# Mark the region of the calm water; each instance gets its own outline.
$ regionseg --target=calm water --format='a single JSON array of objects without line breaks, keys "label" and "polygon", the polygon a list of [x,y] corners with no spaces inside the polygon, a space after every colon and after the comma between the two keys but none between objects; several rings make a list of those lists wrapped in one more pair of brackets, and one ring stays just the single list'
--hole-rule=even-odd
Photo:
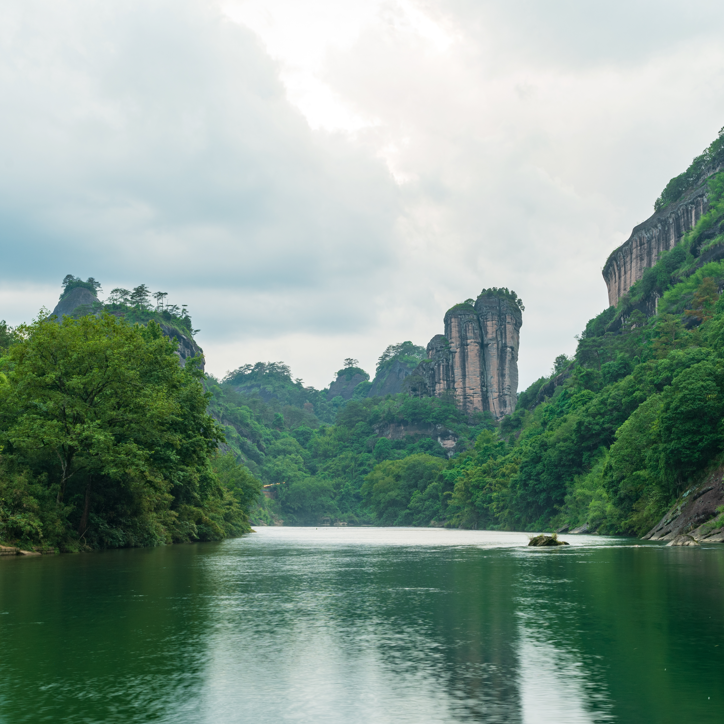
[{"label": "calm water", "polygon": [[568,537],[573,546],[563,549],[526,549],[526,535],[415,529],[263,528],[247,538],[220,543],[45,558],[0,560],[0,722],[95,722],[244,723],[311,722],[318,724],[465,722],[550,723],[609,722],[698,724],[724,721],[724,547],[674,548],[593,537]]}]

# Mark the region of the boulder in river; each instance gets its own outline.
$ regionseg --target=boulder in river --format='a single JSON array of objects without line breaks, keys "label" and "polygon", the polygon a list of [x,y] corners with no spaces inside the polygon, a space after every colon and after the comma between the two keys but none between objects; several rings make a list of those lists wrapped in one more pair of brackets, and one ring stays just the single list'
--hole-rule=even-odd
[{"label": "boulder in river", "polygon": [[566,545],[570,545],[565,541],[558,540],[556,532],[553,535],[549,536],[541,534],[530,539],[528,546],[543,547],[552,547]]}]

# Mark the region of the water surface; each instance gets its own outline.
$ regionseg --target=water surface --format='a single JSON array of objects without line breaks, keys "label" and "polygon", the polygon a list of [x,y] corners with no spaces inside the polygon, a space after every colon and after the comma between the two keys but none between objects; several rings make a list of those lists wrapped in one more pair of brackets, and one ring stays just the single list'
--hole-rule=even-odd
[{"label": "water surface", "polygon": [[525,534],[429,529],[332,528],[261,528],[256,534],[228,542],[67,556],[0,560],[0,722],[127,722],[210,723],[422,724],[442,722],[568,723],[611,722],[672,724],[724,722],[724,547],[678,548],[598,537],[562,536],[573,544],[561,549],[528,549]]}]

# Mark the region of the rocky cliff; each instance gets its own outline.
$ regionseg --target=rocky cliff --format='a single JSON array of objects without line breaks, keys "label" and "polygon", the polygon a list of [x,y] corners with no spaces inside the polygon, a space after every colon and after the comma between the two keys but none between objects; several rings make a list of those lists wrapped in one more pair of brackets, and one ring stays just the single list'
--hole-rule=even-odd
[{"label": "rocky cliff", "polygon": [[340,397],[346,401],[352,399],[356,388],[361,383],[368,382],[369,378],[368,374],[359,368],[348,368],[339,371],[334,382],[331,383],[327,394],[327,399],[331,400],[336,397]]},{"label": "rocky cliff", "polygon": [[701,482],[685,491],[654,528],[642,537],[649,540],[665,540],[674,541],[684,535],[696,542],[724,542],[724,480],[724,468],[720,467],[712,472]]},{"label": "rocky cliff", "polygon": [[412,374],[415,365],[409,365],[399,360],[394,360],[383,369],[379,370],[374,379],[366,397],[384,396],[391,394],[398,394],[404,390],[404,381]]},{"label": "rocky cliff", "polygon": [[602,271],[608,290],[609,306],[616,306],[621,298],[643,275],[645,269],[654,266],[664,252],[673,248],[696,224],[709,209],[708,196],[708,179],[724,169],[724,135],[721,131],[719,138],[701,155],[695,159],[687,171],[671,180],[657,202],[657,209],[651,217],[634,228],[629,239],[610,255]]},{"label": "rocky cliff", "polygon": [[634,228],[629,239],[609,256],[602,272],[608,290],[609,306],[616,306],[621,298],[633,284],[642,278],[645,269],[654,266],[664,252],[674,247],[708,210],[708,185],[704,183],[684,196],[679,202],[657,212],[644,222]]},{"label": "rocky cliff", "polygon": [[434,336],[427,347],[428,359],[421,363],[416,371],[416,384],[411,385],[414,392],[439,397],[450,395],[466,413],[489,411],[497,420],[512,413],[516,407],[518,378],[517,364],[522,313],[515,297],[484,291],[473,304],[467,303],[457,305],[447,312],[444,321],[446,334]]},{"label": "rocky cliff", "polygon": [[102,304],[95,295],[88,289],[81,287],[76,287],[62,297],[52,312],[59,320],[64,316],[81,316],[102,308]]}]

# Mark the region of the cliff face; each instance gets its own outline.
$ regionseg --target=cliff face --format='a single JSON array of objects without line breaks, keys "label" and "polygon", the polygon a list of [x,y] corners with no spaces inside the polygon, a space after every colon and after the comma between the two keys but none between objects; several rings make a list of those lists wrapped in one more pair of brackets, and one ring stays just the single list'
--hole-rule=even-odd
[{"label": "cliff face", "polygon": [[52,312],[59,320],[64,316],[69,316],[86,314],[102,306],[96,295],[86,288],[78,287],[73,289],[60,300]]},{"label": "cliff face", "polygon": [[491,294],[483,294],[474,305],[459,305],[445,314],[445,334],[433,337],[427,348],[428,360],[422,363],[415,372],[424,380],[420,393],[438,397],[452,395],[459,407],[467,413],[489,411],[497,420],[513,412],[517,401],[519,332],[522,325],[522,313],[512,300]]},{"label": "cliff face", "polygon": [[342,397],[345,400],[350,400],[353,396],[355,389],[359,384],[368,380],[368,375],[359,371],[349,372],[343,369],[338,375],[335,381],[332,382],[327,393],[327,399],[331,400],[338,396]]},{"label": "cliff face", "polygon": [[634,228],[629,239],[609,256],[602,272],[608,290],[609,306],[616,306],[621,298],[633,284],[642,278],[645,269],[654,266],[664,252],[672,249],[709,209],[708,198],[708,180],[713,174],[722,170],[721,164],[708,169],[695,185],[677,201],[655,213],[648,219]]},{"label": "cliff face", "polygon": [[399,360],[395,360],[388,366],[378,372],[374,379],[366,397],[383,396],[390,394],[397,394],[403,391],[403,384],[405,379],[412,374],[413,369],[409,366]]}]

